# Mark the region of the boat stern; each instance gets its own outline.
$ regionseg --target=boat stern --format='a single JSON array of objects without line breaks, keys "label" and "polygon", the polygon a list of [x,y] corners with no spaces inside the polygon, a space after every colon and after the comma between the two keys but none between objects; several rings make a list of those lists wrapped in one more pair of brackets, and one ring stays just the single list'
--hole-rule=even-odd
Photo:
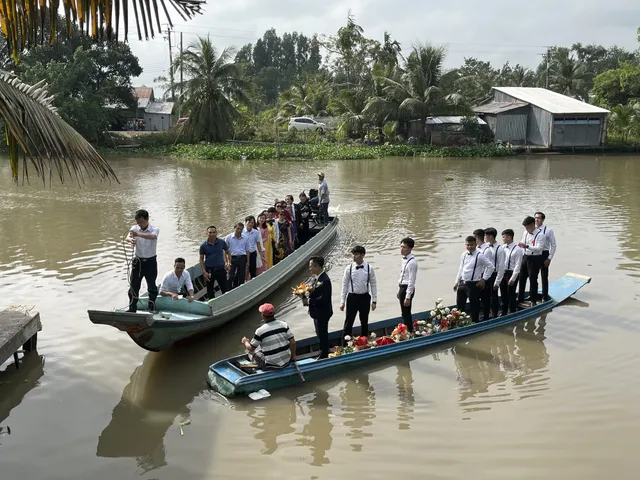
[{"label": "boat stern", "polygon": [[207,376],[207,383],[213,390],[227,397],[234,396],[236,393],[236,381],[245,376],[243,372],[239,372],[231,365],[227,361],[223,362],[219,362],[210,366]]}]

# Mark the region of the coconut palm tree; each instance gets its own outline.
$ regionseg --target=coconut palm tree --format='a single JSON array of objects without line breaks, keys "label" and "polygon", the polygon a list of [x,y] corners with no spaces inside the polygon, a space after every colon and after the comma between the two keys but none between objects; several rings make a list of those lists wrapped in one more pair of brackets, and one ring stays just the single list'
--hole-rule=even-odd
[{"label": "coconut palm tree", "polygon": [[[67,177],[84,182],[85,175],[117,180],[114,172],[106,162],[87,141],[62,119],[51,104],[52,98],[46,93],[46,85],[41,82],[32,86],[23,83],[10,73],[0,70],[0,118],[4,121],[13,177],[17,182],[21,163],[23,179],[28,180],[30,164],[34,169],[36,176],[44,181],[56,174],[63,183]],[[0,10],[0,30],[16,63],[22,49],[32,47],[44,41],[44,32],[47,31],[48,41],[53,44],[57,39],[56,19],[60,2],[56,0],[43,0],[39,2],[5,2]],[[97,38],[117,39],[119,35],[119,25],[122,17],[124,25],[124,37],[126,41],[129,21],[132,15],[127,0],[93,0],[78,2],[71,0],[62,0],[67,25],[76,24],[84,34]],[[150,0],[142,3],[132,0],[133,12],[140,41],[144,30],[145,40],[161,32],[161,20],[171,22],[164,0]],[[189,18],[201,12],[202,0],[168,0],[173,8],[184,18]],[[44,28],[45,21],[49,24],[49,29]],[[69,27],[67,35],[72,34]]]},{"label": "coconut palm tree", "polygon": [[231,48],[226,48],[219,52],[208,37],[199,37],[174,61],[177,67],[182,66],[186,80],[175,85],[175,90],[184,91],[180,99],[189,118],[185,125],[185,135],[197,141],[205,140],[211,142],[226,140],[233,136],[233,122],[241,116],[235,104],[248,105],[250,102],[248,95],[251,84],[243,78],[240,64],[232,63],[236,52]]},{"label": "coconut palm tree", "polygon": [[397,107],[397,119],[401,124],[410,120],[420,120],[424,129],[427,116],[453,114],[464,115],[473,114],[462,95],[452,91],[453,81],[451,77],[457,75],[456,71],[444,72],[444,62],[446,53],[444,48],[425,44],[416,44],[406,60],[401,76],[386,77],[382,80],[385,85],[384,90],[384,97],[386,101],[382,101],[378,98],[371,99],[366,112],[373,114],[376,108],[387,114],[384,118],[388,120],[390,115]]},{"label": "coconut palm tree", "polygon": [[622,141],[626,141],[631,136],[638,133],[640,130],[640,104],[636,101],[631,101],[625,105],[617,105],[611,109],[610,125],[613,130],[621,136]]}]

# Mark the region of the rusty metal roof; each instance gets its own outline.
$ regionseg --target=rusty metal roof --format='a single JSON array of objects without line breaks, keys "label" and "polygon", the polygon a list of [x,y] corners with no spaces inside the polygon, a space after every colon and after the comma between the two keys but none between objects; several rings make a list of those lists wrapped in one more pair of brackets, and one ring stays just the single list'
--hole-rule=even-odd
[{"label": "rusty metal roof", "polygon": [[489,114],[496,114],[528,106],[529,104],[525,102],[491,102],[484,105],[477,106],[473,108],[474,112],[478,113]]}]

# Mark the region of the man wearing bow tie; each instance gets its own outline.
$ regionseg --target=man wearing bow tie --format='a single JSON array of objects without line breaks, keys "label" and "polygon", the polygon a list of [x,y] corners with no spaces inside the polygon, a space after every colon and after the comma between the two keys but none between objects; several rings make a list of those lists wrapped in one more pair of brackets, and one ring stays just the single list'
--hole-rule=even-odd
[{"label": "man wearing bow tie", "polygon": [[141,209],[136,212],[135,217],[136,225],[132,226],[126,239],[127,242],[135,247],[134,257],[131,262],[130,287],[128,294],[129,298],[129,307],[127,311],[133,313],[137,312],[137,305],[142,281],[143,277],[147,281],[148,299],[148,311],[155,311],[155,303],[158,293],[158,289],[156,282],[158,272],[157,265],[156,251],[159,228],[149,223],[149,213],[145,210]]},{"label": "man wearing bow tie", "polygon": [[406,237],[401,241],[400,252],[403,259],[401,267],[401,275],[399,281],[399,288],[397,298],[399,299],[403,321],[409,332],[413,332],[413,325],[411,309],[412,305],[412,300],[414,296],[417,272],[418,268],[416,259],[411,253],[415,243],[412,238]]},{"label": "man wearing bow tie", "polygon": [[466,251],[461,255],[460,264],[453,290],[457,293],[457,309],[461,311],[466,311],[466,304],[468,298],[471,309],[471,318],[474,324],[479,321],[480,305],[480,298],[482,290],[485,288],[485,284],[491,277],[495,269],[493,262],[485,255],[480,252],[476,247],[477,242],[475,236],[468,236],[465,240],[465,245]]},{"label": "man wearing bow tie", "polygon": [[340,310],[344,311],[346,301],[346,313],[343,331],[343,336],[352,335],[352,329],[357,314],[359,313],[361,328],[361,336],[368,336],[368,319],[370,310],[376,310],[377,300],[377,284],[374,270],[364,259],[366,252],[365,247],[357,245],[351,251],[354,261],[345,269],[343,277],[341,297]]}]

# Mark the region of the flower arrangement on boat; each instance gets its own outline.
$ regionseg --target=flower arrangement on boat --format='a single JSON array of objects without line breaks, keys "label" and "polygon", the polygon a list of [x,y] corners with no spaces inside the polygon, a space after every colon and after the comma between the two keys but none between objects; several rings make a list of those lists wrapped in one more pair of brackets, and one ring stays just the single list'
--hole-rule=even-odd
[{"label": "flower arrangement on boat", "polygon": [[368,338],[363,336],[358,337],[344,336],[345,347],[335,347],[333,352],[329,354],[329,357],[334,357],[366,349],[379,347],[400,342],[414,338],[435,334],[446,331],[450,329],[466,326],[472,324],[470,316],[454,307],[450,308],[443,305],[443,300],[440,298],[435,301],[435,305],[434,309],[430,311],[428,319],[417,319],[413,321],[413,332],[409,332],[408,328],[405,324],[401,323],[397,325],[389,336],[377,337],[375,333],[371,333]]}]

